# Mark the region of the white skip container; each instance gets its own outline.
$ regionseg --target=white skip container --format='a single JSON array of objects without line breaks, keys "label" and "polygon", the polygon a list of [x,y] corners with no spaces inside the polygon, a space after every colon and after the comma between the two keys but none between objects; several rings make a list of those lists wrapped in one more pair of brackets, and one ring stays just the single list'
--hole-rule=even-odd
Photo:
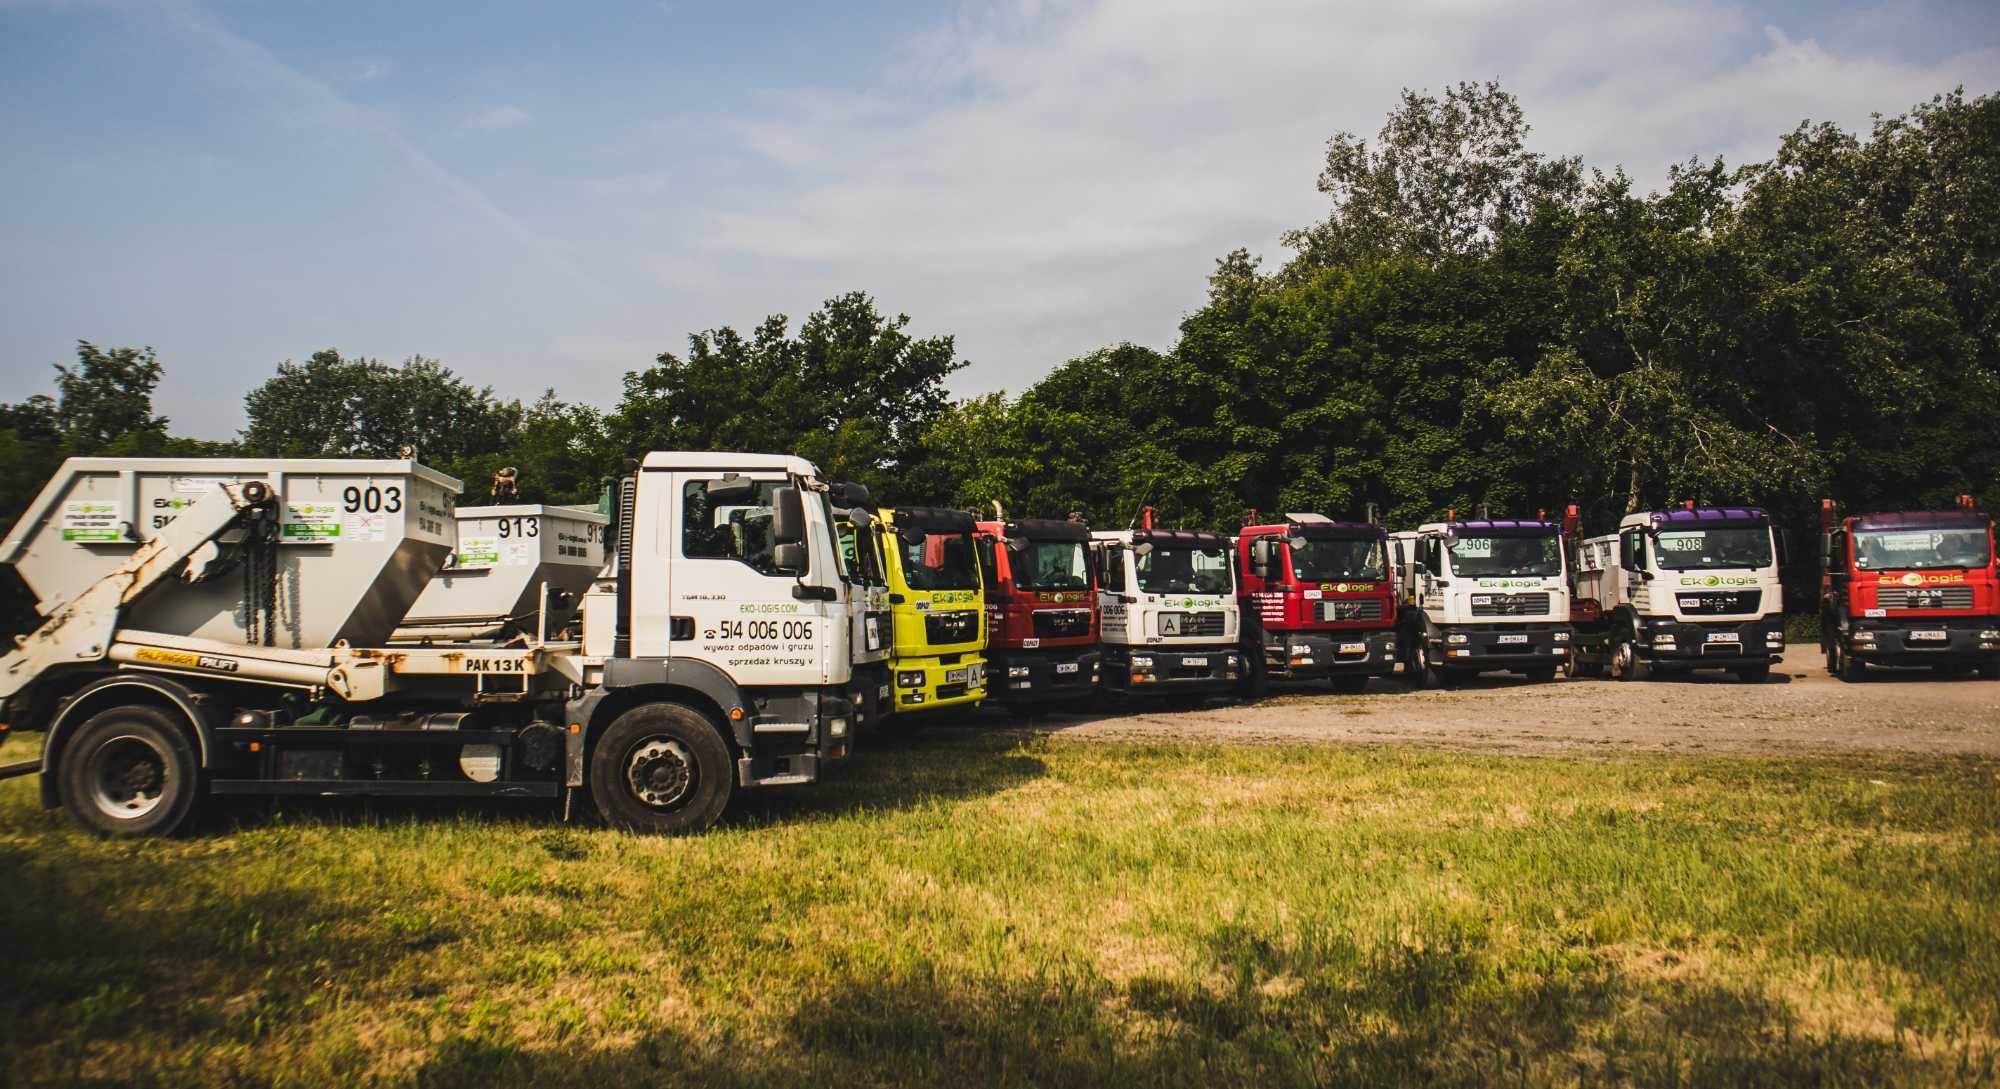
[{"label": "white skip container", "polygon": [[544,607],[543,586],[549,591],[547,625],[553,629],[575,613],[575,606],[604,566],[607,517],[592,510],[557,505],[517,504],[460,508],[456,513],[457,544],[454,554],[423,591],[396,634],[396,639],[497,637],[512,629],[529,632],[537,630],[536,614]]},{"label": "white skip container", "polygon": [[262,562],[242,564],[243,571],[139,599],[129,608],[125,628],[225,642],[297,648],[379,644],[387,639],[452,551],[457,480],[412,460],[212,458],[70,458],[63,464],[0,545],[0,562],[15,566],[47,615],[117,567],[190,504],[228,483],[266,480],[284,503],[276,538]]}]

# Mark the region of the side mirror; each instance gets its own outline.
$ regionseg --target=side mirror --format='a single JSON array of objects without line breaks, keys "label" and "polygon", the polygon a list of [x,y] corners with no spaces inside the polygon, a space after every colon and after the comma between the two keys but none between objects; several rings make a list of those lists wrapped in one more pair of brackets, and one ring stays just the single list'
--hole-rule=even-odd
[{"label": "side mirror", "polygon": [[1260,578],[1267,579],[1275,578],[1276,560],[1276,549],[1273,541],[1268,538],[1259,538],[1251,542],[1250,550],[1251,572]]},{"label": "side mirror", "polygon": [[774,568],[785,574],[797,575],[805,572],[807,559],[805,545],[798,542],[786,542],[774,545],[772,556]]},{"label": "side mirror", "polygon": [[[803,557],[803,544],[806,538],[803,502],[800,490],[795,487],[781,487],[774,491],[771,532],[774,543],[779,546],[790,544],[801,546],[801,560]],[[804,570],[802,561],[797,569]],[[711,488],[710,495],[716,492]]]},{"label": "side mirror", "polygon": [[735,503],[752,497],[758,489],[758,482],[735,473],[727,473],[721,480],[709,483],[707,490],[707,495],[712,503],[720,504]]},{"label": "side mirror", "polygon": [[1776,558],[1780,566],[1789,565],[1790,561],[1791,546],[1789,529],[1779,528],[1776,534]]},{"label": "side mirror", "polygon": [[1631,537],[1621,534],[1618,540],[1618,562],[1621,569],[1630,570],[1635,568]]},{"label": "side mirror", "polygon": [[851,508],[873,506],[871,490],[865,485],[854,482],[839,482],[831,485],[829,489],[830,497],[837,506]]}]

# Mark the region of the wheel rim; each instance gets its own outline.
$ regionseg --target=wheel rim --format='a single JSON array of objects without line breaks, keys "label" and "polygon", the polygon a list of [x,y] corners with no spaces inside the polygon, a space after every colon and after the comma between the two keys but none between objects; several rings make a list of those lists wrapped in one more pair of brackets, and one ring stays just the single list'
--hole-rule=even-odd
[{"label": "wheel rim", "polygon": [[1630,641],[1622,641],[1618,644],[1614,657],[1614,663],[1619,679],[1629,679],[1632,674],[1632,666],[1636,656],[1633,645]]},{"label": "wheel rim", "polygon": [[633,796],[647,806],[660,809],[671,809],[684,802],[694,789],[697,780],[696,763],[691,751],[679,740],[666,737],[645,738],[633,747],[627,761],[626,776]]},{"label": "wheel rim", "polygon": [[91,800],[100,812],[116,820],[142,819],[159,807],[167,793],[169,756],[153,739],[137,735],[125,734],[107,739],[90,754],[86,775],[91,786]]}]

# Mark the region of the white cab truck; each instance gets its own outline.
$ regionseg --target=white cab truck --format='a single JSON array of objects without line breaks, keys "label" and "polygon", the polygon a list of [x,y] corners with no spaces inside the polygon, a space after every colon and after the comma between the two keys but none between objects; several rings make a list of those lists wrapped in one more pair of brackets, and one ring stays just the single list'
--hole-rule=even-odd
[{"label": "white cab truck", "polygon": [[642,831],[685,833],[713,824],[738,788],[808,783],[850,750],[851,621],[827,490],[808,461],[776,454],[653,452],[615,481],[610,555],[582,597],[575,639],[549,640],[545,621],[479,640],[437,632],[390,640],[455,546],[451,504],[459,482],[411,461],[72,459],[57,473],[0,548],[38,596],[45,622],[0,660],[0,708],[12,725],[48,731],[39,763],[43,798],[95,831],[126,836],[170,832],[208,795],[450,795],[568,799],[581,787],[609,823]]},{"label": "white cab truck", "polygon": [[1090,534],[1097,566],[1102,638],[1101,679],[1104,692],[1122,695],[1159,696],[1192,702],[1232,691],[1241,679],[1240,614],[1233,564],[1234,544],[1229,536],[1210,532],[1143,528]]},{"label": "white cab truck", "polygon": [[1617,533],[1586,539],[1578,545],[1576,599],[1585,622],[1578,627],[1576,673],[1581,676],[1611,675],[1622,680],[1645,680],[1657,671],[1729,670],[1745,681],[1763,681],[1785,649],[1778,539],[1764,510],[1745,507],[1689,507],[1626,514]]},{"label": "white cab truck", "polygon": [[1512,671],[1537,681],[1550,681],[1567,662],[1571,637],[1568,587],[1561,526],[1548,520],[1478,519],[1463,521],[1449,519],[1390,535],[1401,589],[1398,642],[1406,677],[1417,687],[1440,687],[1462,677],[1490,671]]}]

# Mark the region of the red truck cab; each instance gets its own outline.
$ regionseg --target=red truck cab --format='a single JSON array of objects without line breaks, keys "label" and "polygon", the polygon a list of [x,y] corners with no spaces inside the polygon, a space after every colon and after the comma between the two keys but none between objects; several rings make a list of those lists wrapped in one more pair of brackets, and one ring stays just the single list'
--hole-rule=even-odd
[{"label": "red truck cab", "polygon": [[1339,691],[1360,692],[1370,676],[1391,676],[1397,660],[1395,585],[1385,530],[1373,523],[1339,522],[1314,514],[1288,514],[1284,523],[1242,526],[1237,539],[1244,653],[1247,660],[1246,685],[1254,696],[1261,694],[1272,680],[1330,680]]},{"label": "red truck cab", "polygon": [[980,521],[976,532],[988,612],[987,676],[989,698],[1015,714],[1055,708],[1081,709],[1096,695],[1100,658],[1098,609],[1095,578],[1089,550],[1089,527],[1082,522],[1034,519]]},{"label": "red truck cab", "polygon": [[1930,666],[1944,673],[1977,671],[1982,678],[2000,679],[2000,568],[1996,567],[1993,518],[1974,507],[1970,496],[1961,496],[1956,510],[1863,514],[1836,521],[1834,502],[1822,501],[1823,556],[1821,645],[1830,672],[1846,680],[1861,680],[1870,665]]}]

